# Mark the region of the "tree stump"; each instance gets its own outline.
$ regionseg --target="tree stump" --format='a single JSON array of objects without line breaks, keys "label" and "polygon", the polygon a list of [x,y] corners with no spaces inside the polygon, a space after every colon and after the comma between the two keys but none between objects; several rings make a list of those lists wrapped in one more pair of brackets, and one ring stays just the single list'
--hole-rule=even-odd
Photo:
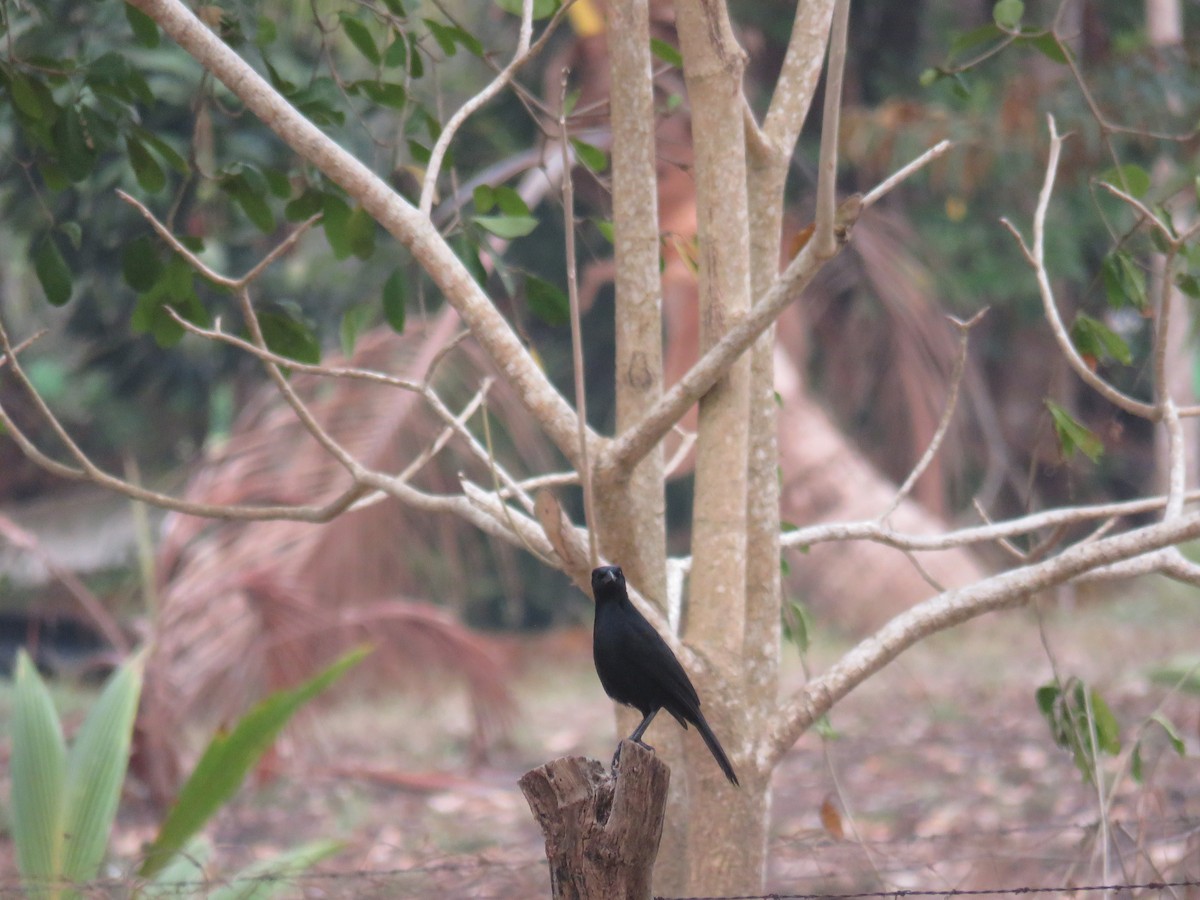
[{"label": "tree stump", "polygon": [[563,757],[528,772],[518,782],[544,835],[554,900],[650,900],[652,875],[662,833],[670,769],[650,751],[626,740],[620,744],[620,764],[614,775],[599,761],[581,757]]}]

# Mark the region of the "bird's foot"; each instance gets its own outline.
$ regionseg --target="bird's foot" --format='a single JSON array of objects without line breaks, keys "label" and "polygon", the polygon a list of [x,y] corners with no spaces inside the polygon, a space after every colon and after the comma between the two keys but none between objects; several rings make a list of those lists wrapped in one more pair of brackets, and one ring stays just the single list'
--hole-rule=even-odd
[{"label": "bird's foot", "polygon": [[[614,776],[619,769],[620,765],[620,758],[623,742],[617,745],[618,746],[612,759],[611,770]],[[638,739],[631,741],[654,754],[655,748]]]}]

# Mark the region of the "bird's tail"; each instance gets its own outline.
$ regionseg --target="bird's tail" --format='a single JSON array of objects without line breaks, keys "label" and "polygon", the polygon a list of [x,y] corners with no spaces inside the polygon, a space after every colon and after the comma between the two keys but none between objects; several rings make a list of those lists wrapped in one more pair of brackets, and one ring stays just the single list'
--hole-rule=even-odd
[{"label": "bird's tail", "polygon": [[730,782],[735,786],[739,786],[739,782],[731,763],[715,735],[698,709],[695,724],[700,735],[714,758]]}]

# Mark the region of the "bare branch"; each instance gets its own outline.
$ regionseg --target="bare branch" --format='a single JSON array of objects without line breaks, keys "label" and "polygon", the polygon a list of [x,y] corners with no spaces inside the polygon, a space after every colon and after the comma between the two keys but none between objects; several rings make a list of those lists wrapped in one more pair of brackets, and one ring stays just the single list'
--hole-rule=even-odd
[{"label": "bare branch", "polygon": [[849,9],[849,0],[835,0],[831,30],[821,134],[814,232],[810,244],[819,259],[831,258],[838,250],[838,242],[834,232],[835,222],[835,197],[837,176],[838,138],[842,97],[842,85],[846,55]]},{"label": "bare branch", "polygon": [[593,568],[599,565],[599,556],[593,486],[587,439],[587,398],[577,272],[575,233],[575,214],[571,148],[567,126],[565,104],[569,79],[569,70],[565,69],[561,73],[560,92],[564,105],[560,112],[558,123],[563,171],[562,190],[564,213],[565,260],[569,303],[576,416],[578,424],[580,474],[583,490],[585,517],[588,535],[589,557]]},{"label": "bare branch", "polygon": [[440,172],[445,155],[451,141],[467,118],[488,102],[509,84],[519,68],[538,50],[553,31],[552,27],[546,29],[536,48],[531,50],[533,0],[523,0],[518,43],[512,59],[483,89],[464,103],[445,124],[432,150],[425,174],[419,201],[419,211],[426,216],[430,214]]},{"label": "bare branch", "polygon": [[235,290],[254,281],[272,264],[292,249],[302,236],[321,218],[320,214],[313,215],[299,225],[279,244],[270,251],[245,274],[239,278],[233,278],[213,270],[179,240],[144,204],[120,189],[115,192],[119,198],[139,211],[160,237],[175,252],[181,256],[206,279],[215,283]]},{"label": "bare branch", "polygon": [[0,423],[22,451],[32,462],[55,476],[74,481],[88,481],[133,499],[177,512],[204,517],[237,520],[261,520],[276,519],[313,522],[327,522],[341,514],[363,495],[364,489],[356,484],[324,505],[280,505],[248,506],[198,503],[144,488],[113,475],[96,466],[74,443],[65,429],[30,382],[27,375],[17,362],[7,332],[0,320],[0,346],[12,362],[14,375],[52,431],[66,443],[78,465],[72,466],[54,459],[41,451],[0,404]]},{"label": "bare branch", "polygon": [[958,396],[964,374],[967,359],[969,332],[972,327],[980,321],[987,311],[986,306],[966,322],[949,317],[959,330],[959,351],[950,380],[950,391],[939,423],[924,454],[914,467],[889,506],[880,517],[880,521],[887,521],[911,491],[915,483],[928,467],[938,452],[946,434],[956,408]]},{"label": "bare branch", "polygon": [[898,615],[880,630],[856,646],[824,674],[807,684],[792,700],[787,711],[758,745],[756,756],[760,771],[769,771],[812,723],[855,687],[921,639],[988,612],[1023,605],[1037,592],[1060,585],[1090,570],[1156,551],[1200,536],[1200,513],[1194,513],[1172,520],[1151,525],[1093,543],[1071,547],[1053,559],[993,576],[966,588],[945,592]]},{"label": "bare branch", "polygon": [[[375,173],[308,120],[218,36],[205,26],[181,0],[133,0],[133,5],[146,14],[232,92],[291,148],[350,194],[378,222],[411,252],[462,318],[485,351],[510,380],[526,408],[568,460],[577,465],[578,446],[574,411],[549,381],[515,333],[429,221]],[[599,436],[589,435],[589,442],[601,443]]]},{"label": "bare branch", "polygon": [[798,4],[784,60],[761,131],[764,142],[785,159],[790,156],[808,114],[819,78],[828,42],[835,0],[817,0],[813,2]]},{"label": "bare branch", "polygon": [[[1040,529],[1147,513],[1165,508],[1167,498],[1161,497],[1082,507],[1060,508],[1000,522],[965,528],[938,535],[927,535],[898,532],[876,520],[845,523],[818,524],[782,534],[781,543],[785,548],[810,546],[814,544],[850,540],[869,540],[902,550],[933,551],[999,540],[1033,532]],[[1189,502],[1200,501],[1200,491],[1192,491],[1184,498]]]},{"label": "bare branch", "polygon": [[954,146],[954,142],[949,140],[943,140],[926,151],[918,157],[902,167],[868,192],[863,198],[862,202],[864,210],[874,204],[897,186],[934,160],[938,159]]},{"label": "bare branch", "polygon": [[12,545],[36,558],[53,578],[57,579],[72,596],[104,637],[121,656],[127,656],[131,650],[129,640],[114,617],[106,608],[104,604],[82,581],[74,572],[57,563],[41,544],[37,537],[6,516],[0,514],[0,535]]},{"label": "bare branch", "polygon": [[[1046,217],[1056,175],[1063,139],[1058,133],[1053,116],[1048,116],[1051,139],[1045,178],[1039,196],[1034,218],[1032,247],[1026,248],[1022,240],[1021,244],[1035,271],[1046,317],[1059,347],[1071,368],[1083,381],[1116,406],[1133,415],[1152,420],[1159,419],[1159,410],[1154,406],[1135,399],[1118,390],[1094,372],[1080,356],[1070,337],[1058,311],[1045,263],[1044,244]],[[1010,230],[1020,239],[1016,229],[1010,225]]]},{"label": "bare branch", "polygon": [[[828,260],[817,256],[810,240],[765,295],[704,354],[702,358],[651,407],[637,424],[614,439],[597,458],[595,472],[598,480],[607,481],[627,472],[666,435],[690,408],[729,368],[770,325],[805,287]],[[839,247],[844,244],[861,207],[860,199],[856,194],[843,203],[839,213]]]}]

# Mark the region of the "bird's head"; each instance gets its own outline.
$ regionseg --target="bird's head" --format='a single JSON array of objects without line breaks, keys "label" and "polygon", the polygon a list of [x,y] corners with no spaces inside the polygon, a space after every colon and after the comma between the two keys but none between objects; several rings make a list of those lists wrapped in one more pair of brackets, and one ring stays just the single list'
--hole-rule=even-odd
[{"label": "bird's head", "polygon": [[626,594],[625,580],[622,569],[618,566],[611,565],[599,567],[593,570],[591,577],[591,583],[594,596],[596,600],[618,598]]}]

